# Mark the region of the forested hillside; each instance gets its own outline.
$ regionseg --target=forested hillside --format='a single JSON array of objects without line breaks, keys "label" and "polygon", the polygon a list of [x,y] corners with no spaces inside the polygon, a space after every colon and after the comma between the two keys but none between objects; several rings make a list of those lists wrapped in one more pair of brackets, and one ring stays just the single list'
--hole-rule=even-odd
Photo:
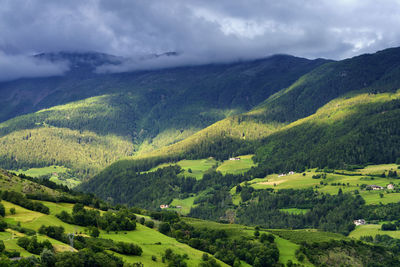
[{"label": "forested hillside", "polygon": [[[163,162],[173,162],[183,159],[191,159],[213,157],[219,161],[233,156],[255,153],[254,160],[257,165],[242,176],[223,177],[214,172],[210,174],[214,183],[209,183],[220,193],[209,196],[210,203],[224,203],[225,209],[232,203],[227,192],[235,182],[246,181],[256,178],[262,178],[271,173],[295,171],[302,172],[308,168],[350,169],[356,166],[372,164],[394,163],[400,156],[400,136],[398,119],[400,114],[400,93],[394,89],[397,83],[396,78],[388,79],[389,74],[383,71],[370,86],[352,91],[345,83],[338,90],[333,82],[329,83],[334,92],[328,91],[327,96],[334,98],[311,115],[293,122],[288,121],[280,122],[275,121],[268,114],[268,105],[277,99],[284,99],[296,88],[296,84],[310,78],[310,74],[305,75],[288,90],[285,90],[269,99],[259,107],[243,115],[237,115],[221,121],[176,144],[162,148],[151,153],[116,162],[107,168],[81,188],[101,195],[115,197],[117,202],[134,204],[135,200],[130,198],[129,190],[121,189],[140,184],[132,181],[143,178],[143,172]],[[398,48],[355,58],[348,61],[353,68],[356,63],[363,66],[365,62],[361,57],[375,58],[373,62],[377,63],[381,53],[384,61],[390,53],[396,58]],[[185,193],[199,193],[193,188],[183,189],[181,185],[175,185],[165,180],[164,188],[168,187],[175,188],[174,194],[168,194],[157,197],[166,201]],[[225,214],[214,213],[208,206],[204,210],[197,213],[208,214],[205,218],[217,218]],[[379,92],[374,86],[383,82],[379,79],[387,79],[385,90],[390,92]],[[295,106],[311,108],[303,101],[298,101]],[[345,64],[341,63],[329,63],[313,71],[314,72],[335,64]],[[388,72],[396,71],[395,63],[389,61],[392,65],[388,68]],[[293,111],[282,106],[280,111],[288,114]],[[137,186],[134,191],[141,192],[144,188]],[[149,200],[144,205],[156,205]],[[262,118],[256,114],[263,114],[263,109],[266,115]],[[305,94],[309,94],[307,85],[304,90]],[[310,96],[307,101],[319,98]],[[315,95],[319,87],[313,87]],[[341,89],[344,95],[337,97]],[[196,209],[190,214],[195,215]]]},{"label": "forested hillside", "polygon": [[74,57],[75,67],[63,77],[32,79],[24,79],[0,84],[0,94],[2,101],[0,113],[3,120],[19,114],[40,110],[36,112],[16,117],[0,124],[0,166],[11,169],[47,166],[54,164],[66,166],[76,171],[81,176],[90,176],[121,157],[139,154],[174,143],[185,138],[217,121],[238,113],[249,110],[271,95],[288,86],[302,75],[328,61],[319,59],[314,61],[282,55],[254,61],[159,70],[117,74],[98,74],[91,72],[100,63],[90,58],[93,65],[83,64]]},{"label": "forested hillside", "polygon": [[374,163],[378,164],[395,162],[400,156],[399,146],[400,138],[399,124],[400,106],[399,92],[395,93],[371,94],[363,94],[352,97],[347,97],[336,99],[319,110],[313,115],[288,125],[270,136],[262,140],[262,144],[256,151],[255,161],[261,164],[257,168],[272,171],[302,170],[307,167],[334,168],[346,168],[351,165]]},{"label": "forested hillside", "polygon": [[[225,159],[233,155],[247,154],[257,152],[256,158],[258,162],[268,162],[268,166],[260,165],[261,174],[267,171],[299,168],[308,166],[331,165],[342,166],[347,163],[352,164],[370,162],[374,163],[393,162],[396,158],[395,152],[378,159],[382,153],[368,152],[372,156],[346,156],[339,160],[347,149],[332,148],[326,149],[329,153],[310,154],[302,155],[312,147],[320,149],[322,144],[329,142],[333,145],[340,140],[335,138],[344,135],[351,136],[353,151],[366,151],[368,145],[383,151],[379,143],[381,134],[375,132],[361,140],[356,139],[360,136],[345,131],[356,131],[360,132],[363,127],[381,128],[385,131],[396,124],[368,126],[367,124],[384,123],[380,120],[392,115],[396,107],[390,100],[391,96],[383,95],[381,101],[389,103],[370,103],[380,98],[381,92],[395,92],[400,86],[400,81],[397,74],[400,70],[400,48],[393,48],[370,54],[363,55],[337,62],[333,62],[322,65],[299,79],[289,87],[273,95],[249,112],[235,115],[220,121],[178,143],[144,154],[125,160],[121,166],[129,167],[142,170],[153,167],[160,163],[185,158],[202,158],[211,156],[220,159]],[[330,128],[329,136],[319,139],[325,132],[324,124],[316,123],[317,126],[311,127],[304,122],[302,130],[288,137],[293,132],[288,124],[297,120],[313,114],[320,108],[336,98],[348,94],[348,97],[360,94],[371,94],[367,97],[363,96],[348,101],[346,105],[352,112],[347,114],[355,117],[339,117],[336,125]],[[283,161],[283,155],[269,151],[272,146],[279,151],[286,149],[287,160]],[[336,112],[330,106],[338,104],[337,110],[341,110],[340,103],[333,102],[325,107],[326,112]],[[334,159],[328,159],[333,151],[343,151],[337,153]],[[386,109],[386,104],[392,112],[385,114],[380,111]],[[376,118],[367,122],[366,118],[374,113]],[[327,114],[324,121],[329,122],[332,114]],[[341,125],[346,123],[341,119],[349,119],[348,125]],[[304,121],[300,120],[292,125],[298,125]],[[357,124],[359,128],[352,129],[353,124]],[[274,132],[278,132],[274,137],[268,138]],[[310,146],[306,146],[312,140],[316,141]],[[285,144],[288,140],[293,146]],[[358,141],[364,144],[355,145]],[[390,140],[397,138],[395,134]],[[364,100],[366,105],[360,105]],[[395,115],[391,118],[395,120]],[[333,164],[328,164],[328,160]]]}]

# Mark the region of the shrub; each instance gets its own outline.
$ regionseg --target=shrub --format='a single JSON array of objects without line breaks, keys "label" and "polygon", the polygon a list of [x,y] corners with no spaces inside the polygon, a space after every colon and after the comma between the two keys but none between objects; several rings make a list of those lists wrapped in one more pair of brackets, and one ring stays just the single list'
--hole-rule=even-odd
[{"label": "shrub", "polygon": [[382,224],[381,229],[381,230],[386,231],[395,231],[396,229],[396,225],[392,223],[384,223],[386,224]]},{"label": "shrub", "polygon": [[145,223],[145,227],[146,226],[150,228],[154,228],[154,221],[146,221]]},{"label": "shrub", "polygon": [[159,226],[159,232],[163,234],[167,234],[170,230],[170,224],[165,222],[163,224],[162,222]]}]

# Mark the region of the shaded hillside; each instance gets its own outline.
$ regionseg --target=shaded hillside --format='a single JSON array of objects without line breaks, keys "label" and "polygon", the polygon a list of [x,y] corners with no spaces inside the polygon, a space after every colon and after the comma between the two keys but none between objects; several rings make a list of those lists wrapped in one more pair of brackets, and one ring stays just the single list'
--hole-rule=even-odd
[{"label": "shaded hillside", "polygon": [[[5,117],[30,111],[60,103],[83,99],[66,104],[52,107],[14,118],[0,124],[0,165],[5,168],[38,167],[55,164],[64,165],[78,171],[81,175],[90,176],[119,158],[148,151],[174,143],[187,137],[207,126],[230,115],[249,110],[272,94],[288,86],[300,76],[317,66],[324,64],[325,60],[310,60],[286,56],[274,56],[266,59],[230,64],[212,65],[120,74],[95,74],[85,70],[78,74],[76,69],[62,77],[21,80],[0,84],[0,95],[3,102],[1,114]],[[82,67],[94,69],[92,65]],[[21,104],[24,108],[18,109]]]}]

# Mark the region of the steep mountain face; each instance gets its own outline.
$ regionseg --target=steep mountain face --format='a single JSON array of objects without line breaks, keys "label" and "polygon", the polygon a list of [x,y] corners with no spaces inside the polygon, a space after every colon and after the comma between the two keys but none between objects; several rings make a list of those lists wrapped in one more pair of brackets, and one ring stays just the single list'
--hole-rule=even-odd
[{"label": "steep mountain face", "polygon": [[37,167],[53,164],[65,165],[79,171],[81,175],[90,176],[117,159],[122,157],[141,153],[174,143],[187,137],[209,125],[228,116],[249,110],[271,95],[288,86],[304,74],[328,61],[319,59],[312,61],[305,59],[282,55],[254,61],[138,72],[114,74],[97,74],[92,71],[103,62],[107,64],[117,64],[120,59],[106,55],[78,55],[62,54],[60,55],[39,55],[53,61],[68,59],[72,65],[71,71],[60,77],[33,79],[24,79],[0,84],[0,113],[4,119],[24,113],[37,112],[13,118],[0,124],[0,165],[6,168]]},{"label": "steep mountain face", "polygon": [[[300,78],[289,87],[273,95],[249,112],[230,117],[216,123],[180,142],[154,151],[117,162],[103,172],[107,173],[112,169],[114,177],[119,168],[120,172],[143,171],[160,163],[186,158],[202,158],[211,156],[221,159],[234,155],[256,153],[255,159],[260,166],[249,175],[261,176],[273,171],[301,170],[305,167],[345,167],[352,164],[379,163],[394,162],[400,153],[397,149],[400,134],[397,129],[399,111],[397,90],[400,86],[399,72],[400,68],[400,47],[386,50],[370,55],[364,55],[338,62],[326,63]],[[96,184],[96,178],[91,182]]]}]

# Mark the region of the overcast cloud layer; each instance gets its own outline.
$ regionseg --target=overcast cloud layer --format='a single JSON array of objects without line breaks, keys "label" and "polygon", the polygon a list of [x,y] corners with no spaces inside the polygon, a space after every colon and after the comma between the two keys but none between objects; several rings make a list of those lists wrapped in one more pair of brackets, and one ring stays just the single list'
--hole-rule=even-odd
[{"label": "overcast cloud layer", "polygon": [[[0,0],[0,80],[29,76],[57,75],[66,70],[58,64],[53,66],[42,63],[42,68],[37,68],[38,63],[28,56],[38,53],[64,51],[97,51],[134,59],[123,66],[110,68],[104,67],[99,70],[126,71],[135,69],[218,62],[223,62],[264,57],[273,54],[282,53],[311,58],[321,57],[335,59],[341,59],[364,53],[400,45],[400,1],[394,0],[376,1],[372,0],[262,0],[131,0],[67,0]],[[179,52],[179,57],[164,57],[149,59],[145,61],[134,60],[149,54],[160,54],[169,51]],[[23,64],[24,68],[16,68],[19,64]]]}]

